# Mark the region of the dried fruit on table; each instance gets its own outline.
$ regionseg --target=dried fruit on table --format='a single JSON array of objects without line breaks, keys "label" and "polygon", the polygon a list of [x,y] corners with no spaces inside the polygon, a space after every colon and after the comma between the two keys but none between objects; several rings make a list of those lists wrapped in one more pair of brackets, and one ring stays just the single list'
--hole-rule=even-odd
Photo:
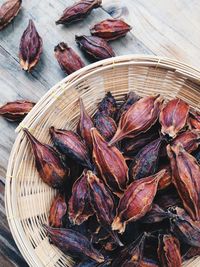
[{"label": "dried fruit on table", "polygon": [[69,201],[69,210],[68,212],[70,220],[75,224],[79,225],[81,224],[94,214],[93,210],[90,203],[89,193],[88,180],[87,182],[88,177],[88,173],[85,169],[83,173],[81,176],[74,184],[72,190],[72,195]]},{"label": "dried fruit on table", "polygon": [[62,15],[56,22],[56,24],[70,24],[70,23],[82,20],[94,9],[100,7],[102,2],[101,0],[82,0],[69,7],[64,10]]},{"label": "dried fruit on table", "polygon": [[29,112],[33,107],[36,104],[34,103],[29,101],[23,100],[17,100],[15,101],[6,103],[6,104],[1,107],[0,108],[0,115],[1,115],[6,119],[10,121],[16,122],[17,121],[21,121]]},{"label": "dried fruit on table", "polygon": [[73,230],[69,229],[59,228],[61,229],[55,228],[50,227],[46,225],[43,227],[45,228],[52,243],[56,246],[64,253],[69,254],[76,257],[83,258],[87,257],[92,259],[100,263],[105,261],[104,260],[104,256],[92,246],[91,242],[84,236],[81,234]]},{"label": "dried fruit on table", "polygon": [[161,266],[166,267],[181,267],[182,263],[181,255],[180,250],[180,245],[179,240],[170,234],[166,234],[164,235],[159,235],[158,240],[159,240],[158,247],[158,255]]},{"label": "dried fruit on table", "polygon": [[139,100],[129,108],[127,112],[122,115],[120,119],[117,131],[112,139],[108,145],[112,145],[117,142],[125,138],[126,137],[135,136],[143,132],[145,132],[149,129],[154,125],[158,118],[162,102],[162,98],[158,95],[156,96],[151,96],[145,97]]},{"label": "dried fruit on table", "polygon": [[74,133],[74,132],[69,130],[55,129],[54,127],[50,127],[50,134],[53,142],[55,146],[62,154],[66,155],[74,160],[78,163],[87,168],[91,169],[93,168],[90,159],[89,153],[87,148],[85,144],[81,139],[78,134]]},{"label": "dried fruit on table", "polygon": [[91,132],[92,136],[93,144],[93,159],[99,173],[107,186],[115,193],[122,193],[123,190],[125,190],[128,182],[128,168],[126,164],[126,162],[123,156],[119,150],[115,147],[109,147],[107,143],[95,128],[92,128]]},{"label": "dried fruit on table", "polygon": [[19,56],[20,64],[23,70],[27,71],[31,71],[35,66],[38,62],[40,58],[42,51],[43,43],[41,38],[38,33],[34,24],[32,20],[30,18],[28,26],[24,32],[21,38],[19,50]]},{"label": "dried fruit on table", "polygon": [[23,0],[8,0],[4,2],[0,8],[0,30],[2,29],[14,19],[17,15],[21,7],[22,1]]},{"label": "dried fruit on table", "polygon": [[96,60],[101,60],[116,56],[112,48],[104,39],[94,36],[88,36],[82,35],[84,36],[76,36],[75,39],[78,44],[83,51],[87,54],[94,58]]},{"label": "dried fruit on table", "polygon": [[172,181],[175,186],[180,197],[182,199],[183,205],[187,212],[189,213],[193,220],[200,220],[200,185],[199,181],[200,177],[200,167],[194,157],[184,150],[182,146],[179,144],[175,146],[168,146],[167,149],[170,160],[172,172]]},{"label": "dried fruit on table", "polygon": [[141,219],[143,223],[148,223],[148,224],[160,222],[167,218],[168,218],[168,217],[165,211],[156,204],[153,204],[151,210],[148,212],[147,212],[145,216]]},{"label": "dried fruit on table", "polygon": [[113,230],[116,230],[122,233],[125,231],[126,225],[128,222],[135,221],[141,218],[151,209],[152,203],[157,191],[158,183],[160,179],[163,176],[164,172],[163,170],[156,174],[133,182],[131,183],[120,200],[119,203],[117,210],[117,214],[113,222],[112,227]]},{"label": "dried fruit on table", "polygon": [[190,127],[195,129],[200,130],[200,113],[196,111],[197,112],[191,113],[189,115],[189,119],[188,119]]},{"label": "dried fruit on table", "polygon": [[69,175],[70,171],[67,167],[63,165],[58,153],[50,146],[46,144],[43,144],[36,139],[27,129],[23,129],[30,142],[32,147],[33,152],[35,159],[36,168],[42,180],[50,186],[54,188],[63,189],[65,180]]},{"label": "dried fruit on table", "polygon": [[101,21],[101,22],[94,25],[90,30],[90,31],[92,35],[100,37],[107,40],[114,40],[118,38],[126,35],[132,28],[132,27],[122,20],[118,19],[108,19]]},{"label": "dried fruit on table", "polygon": [[188,118],[189,110],[189,106],[187,103],[180,99],[173,99],[168,102],[161,111],[160,114],[160,122],[162,126],[161,131],[164,134],[166,134],[173,138],[177,135],[179,131],[185,127]]},{"label": "dried fruit on table", "polygon": [[61,42],[54,48],[55,56],[62,70],[68,75],[80,69],[86,65],[84,63],[75,51],[65,43],[63,42]]},{"label": "dried fruit on table", "polygon": [[80,99],[79,101],[80,105],[80,118],[77,126],[77,130],[78,134],[82,137],[86,144],[89,148],[91,151],[92,149],[92,140],[91,133],[90,131],[93,126],[94,128],[94,124],[91,118],[85,108],[83,102],[81,98]]},{"label": "dried fruit on table", "polygon": [[50,208],[49,217],[49,225],[53,227],[58,228],[63,227],[63,218],[66,213],[67,209],[67,204],[66,204],[64,195],[60,193],[58,193],[55,198],[54,198]]}]

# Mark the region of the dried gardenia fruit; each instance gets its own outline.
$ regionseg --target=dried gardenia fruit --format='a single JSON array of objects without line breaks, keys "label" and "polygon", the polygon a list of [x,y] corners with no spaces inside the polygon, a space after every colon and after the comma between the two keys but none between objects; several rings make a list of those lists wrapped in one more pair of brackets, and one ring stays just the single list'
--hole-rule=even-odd
[{"label": "dried gardenia fruit", "polygon": [[200,114],[197,112],[193,113],[188,114],[190,115],[189,118],[189,123],[190,127],[195,129],[200,130]]},{"label": "dried gardenia fruit", "polygon": [[93,159],[99,172],[101,176],[101,177],[109,188],[115,193],[121,193],[124,189],[125,191],[128,181],[128,168],[126,164],[126,162],[123,156],[119,150],[115,147],[109,147],[107,143],[94,127],[93,129],[92,127],[91,131],[93,143]]},{"label": "dried gardenia fruit", "polygon": [[99,60],[110,58],[115,56],[115,54],[112,48],[104,39],[94,36],[88,36],[82,35],[84,36],[76,36],[75,39],[78,44],[83,51],[94,58],[94,59]]},{"label": "dried gardenia fruit", "polygon": [[159,181],[158,186],[158,190],[162,190],[166,188],[172,184],[172,175],[170,166],[166,166],[163,168],[161,168],[165,170],[165,172],[163,176]]},{"label": "dried gardenia fruit", "polygon": [[42,50],[43,43],[41,38],[38,33],[32,20],[30,18],[29,23],[29,25],[28,26],[24,32],[21,38],[19,50],[19,58],[21,67],[26,71],[31,71],[39,61]]},{"label": "dried gardenia fruit", "polygon": [[49,217],[49,225],[52,227],[58,228],[63,227],[63,223],[62,220],[64,216],[66,213],[67,209],[67,205],[65,201],[65,198],[63,194],[58,193],[55,198],[54,198],[50,208]]},{"label": "dried gardenia fruit", "polygon": [[121,198],[117,209],[117,214],[113,222],[112,227],[113,230],[117,230],[121,233],[125,232],[126,224],[131,221],[135,221],[141,218],[151,209],[152,203],[157,191],[158,183],[160,179],[163,176],[164,172],[163,170],[156,174],[136,181],[132,182],[127,189],[124,194]]},{"label": "dried gardenia fruit", "polygon": [[54,188],[62,189],[64,185],[64,183],[66,179],[65,178],[69,176],[69,174],[70,170],[66,167],[64,167],[57,151],[55,150],[50,146],[49,145],[40,143],[27,129],[23,129],[30,142],[31,143],[33,152],[35,159],[36,168],[39,173],[40,176],[45,183]]},{"label": "dried gardenia fruit", "polygon": [[21,7],[22,1],[23,0],[7,0],[5,3],[4,2],[0,8],[0,30],[2,29],[14,19],[14,17],[16,17]]},{"label": "dried gardenia fruit", "polygon": [[181,267],[182,263],[181,255],[180,250],[180,244],[178,240],[178,239],[173,236],[168,234],[164,235],[159,235],[158,254],[159,260],[161,264],[162,267]]},{"label": "dried gardenia fruit", "polygon": [[112,92],[107,92],[105,96],[102,100],[98,105],[98,111],[102,114],[108,116],[112,118],[115,118],[115,115],[117,111],[117,104],[115,99],[111,93]]},{"label": "dried gardenia fruit", "polygon": [[65,44],[67,43],[61,42],[54,48],[55,56],[62,70],[68,75],[80,69],[85,66],[85,65],[81,59],[73,49],[67,46],[69,45]]},{"label": "dried gardenia fruit", "polygon": [[159,95],[155,96],[151,96],[145,97],[139,100],[129,108],[127,112],[123,114],[119,122],[118,128],[117,131],[111,141],[110,141],[109,145],[112,145],[117,142],[125,138],[125,137],[134,136],[138,135],[139,133],[146,132],[151,126],[155,124],[155,123],[158,118],[159,113],[162,102],[162,98]]},{"label": "dried gardenia fruit", "polygon": [[142,219],[143,224],[144,223],[148,223],[148,224],[160,222],[167,218],[168,218],[167,213],[161,208],[156,204],[153,204],[151,210],[147,213],[146,214]]},{"label": "dried gardenia fruit", "polygon": [[75,224],[79,225],[81,224],[94,214],[92,207],[91,207],[89,195],[88,180],[87,182],[88,175],[86,170],[85,169],[83,173],[81,176],[74,184],[72,190],[72,195],[69,201],[69,210],[68,212],[70,220]]},{"label": "dried gardenia fruit", "polygon": [[64,253],[69,254],[76,257],[83,258],[87,257],[92,259],[100,263],[105,261],[104,260],[104,256],[94,248],[90,242],[86,237],[79,233],[75,231],[70,229],[58,228],[53,228],[46,225],[44,227],[48,234],[52,243],[56,246]]},{"label": "dried gardenia fruit", "polygon": [[55,129],[54,127],[50,127],[50,134],[53,142],[55,146],[60,152],[76,161],[78,163],[87,168],[92,169],[92,166],[87,148],[85,144],[77,134],[72,131],[68,130]]},{"label": "dried gardenia fruit", "polygon": [[110,141],[111,139],[114,135],[117,129],[117,126],[114,120],[110,117],[106,115],[102,114],[99,111],[96,115],[95,113],[94,122],[96,128],[102,136],[106,141]]},{"label": "dried gardenia fruit", "polygon": [[199,180],[200,176],[200,167],[197,162],[195,158],[183,149],[183,148],[179,143],[175,146],[167,146],[168,155],[170,159],[171,166],[172,172],[172,181],[176,188],[179,195],[182,200],[185,210],[189,213],[193,220],[200,220],[200,184]]},{"label": "dried gardenia fruit", "polygon": [[69,24],[76,21],[83,20],[92,10],[101,6],[102,1],[100,0],[82,0],[77,3],[69,7],[64,10],[62,15],[60,19],[56,21],[56,24]]},{"label": "dried gardenia fruit", "polygon": [[161,131],[164,134],[166,134],[170,136],[171,137],[175,137],[181,129],[183,129],[186,124],[189,112],[189,105],[182,100],[180,99],[174,99],[170,101],[169,101],[161,111],[160,114],[160,122],[162,126]]},{"label": "dried gardenia fruit", "polygon": [[36,104],[34,103],[29,101],[23,100],[15,100],[17,101],[7,103],[1,107],[0,108],[0,115],[1,115],[6,119],[10,121],[16,122],[17,121],[21,121],[29,112],[33,107]]},{"label": "dried gardenia fruit", "polygon": [[80,118],[77,126],[77,130],[78,134],[82,137],[86,144],[89,148],[91,151],[92,149],[92,140],[91,133],[90,131],[93,126],[94,128],[94,126],[93,122],[91,118],[87,112],[84,106],[82,99],[80,97]]},{"label": "dried gardenia fruit", "polygon": [[118,19],[107,19],[103,21],[94,25],[90,30],[90,31],[92,35],[100,37],[107,40],[114,40],[120,37],[125,36],[127,32],[129,32],[132,28],[131,26],[126,23],[122,20]]}]

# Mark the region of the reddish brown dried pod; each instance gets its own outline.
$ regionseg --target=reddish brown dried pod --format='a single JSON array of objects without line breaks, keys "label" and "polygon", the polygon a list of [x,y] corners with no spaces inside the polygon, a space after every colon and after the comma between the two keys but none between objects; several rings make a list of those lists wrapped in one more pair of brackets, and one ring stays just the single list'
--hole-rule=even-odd
[{"label": "reddish brown dried pod", "polygon": [[82,0],[77,3],[69,7],[64,10],[62,16],[56,22],[56,24],[70,24],[70,23],[82,20],[88,15],[89,15],[92,10],[101,6],[102,1],[100,0]]},{"label": "reddish brown dried pod", "polygon": [[17,15],[21,7],[22,1],[23,0],[6,0],[8,1],[4,2],[0,8],[0,30],[1,30],[13,20]]},{"label": "reddish brown dried pod", "polygon": [[116,101],[111,92],[107,92],[105,96],[98,105],[98,111],[102,114],[108,116],[112,118],[115,118],[115,115],[117,111],[117,105]]},{"label": "reddish brown dried pod", "polygon": [[114,40],[121,37],[126,35],[132,28],[132,27],[122,20],[118,19],[108,19],[101,21],[101,22],[94,25],[90,30],[91,34],[102,38],[108,40]]},{"label": "reddish brown dried pod", "polygon": [[117,209],[117,214],[113,222],[112,227],[113,230],[117,230],[121,233],[125,232],[126,224],[131,221],[135,221],[141,218],[151,209],[152,203],[157,191],[158,183],[160,179],[164,174],[163,170],[158,173],[152,176],[148,177],[132,182],[127,189],[124,194],[121,198]]},{"label": "reddish brown dried pod", "polygon": [[172,174],[170,166],[164,166],[166,167],[162,168],[165,172],[163,176],[159,181],[158,186],[158,190],[162,190],[166,188],[172,184]]},{"label": "reddish brown dried pod", "polygon": [[126,164],[126,162],[123,156],[119,150],[115,147],[109,147],[107,143],[94,127],[93,129],[92,127],[91,131],[93,143],[93,159],[99,172],[101,176],[101,177],[111,190],[115,193],[121,193],[126,188],[128,181],[128,168]]},{"label": "reddish brown dried pod", "polygon": [[159,113],[162,102],[162,98],[157,95],[158,96],[153,96],[145,97],[139,100],[129,108],[127,112],[122,115],[121,119],[120,119],[117,131],[112,139],[109,143],[109,145],[112,145],[117,142],[125,138],[125,137],[134,136],[138,135],[139,133],[146,132],[151,126],[155,124],[155,123],[158,118]]},{"label": "reddish brown dried pod", "polygon": [[170,136],[171,137],[175,137],[181,129],[183,129],[186,124],[188,118],[189,110],[189,105],[182,100],[180,99],[172,99],[174,100],[170,100],[161,111],[160,114],[160,122],[162,126],[161,131],[164,134],[166,134]]},{"label": "reddish brown dried pod", "polygon": [[61,42],[54,48],[55,56],[62,70],[68,75],[80,69],[85,66],[84,62],[81,59],[76,52],[65,43],[63,42]]},{"label": "reddish brown dried pod", "polygon": [[27,71],[31,71],[35,66],[38,62],[40,58],[42,51],[43,43],[41,38],[38,33],[34,24],[32,20],[30,18],[28,26],[24,32],[21,38],[19,50],[19,56],[20,64],[23,70]]},{"label": "reddish brown dried pod", "polygon": [[114,120],[110,117],[106,115],[102,114],[99,111],[96,115],[95,113],[94,122],[96,128],[102,136],[106,141],[110,141],[111,139],[114,135],[117,129],[117,126]]},{"label": "reddish brown dried pod", "polygon": [[69,201],[69,210],[68,212],[70,220],[75,224],[79,225],[81,224],[94,214],[93,210],[90,203],[89,192],[88,184],[87,177],[88,179],[88,174],[86,170],[85,169],[83,173],[81,176],[74,184],[72,190],[72,195]]},{"label": "reddish brown dried pod", "polygon": [[196,112],[192,113],[189,114],[189,118],[188,121],[191,128],[194,129],[200,130],[200,112],[199,114],[196,110]]},{"label": "reddish brown dried pod", "polygon": [[40,176],[45,183],[54,188],[62,189],[67,176],[69,175],[70,170],[66,167],[64,167],[61,161],[58,153],[50,146],[49,145],[40,143],[27,129],[23,129],[30,142],[31,143],[33,152],[35,159],[36,168],[39,173]]},{"label": "reddish brown dried pod", "polygon": [[190,246],[183,256],[182,259],[183,257],[183,261],[188,260],[194,257],[199,256],[200,256],[200,247],[194,247]]},{"label": "reddish brown dried pod", "polygon": [[200,220],[200,182],[199,184],[200,176],[200,168],[195,158],[183,149],[183,147],[179,144],[171,147],[169,146],[167,147],[168,157],[169,155],[171,165],[172,173],[172,181],[176,188],[179,195],[182,200],[184,207],[188,213],[189,213],[193,220]]},{"label": "reddish brown dried pod", "polygon": [[84,36],[75,36],[75,39],[78,44],[83,51],[87,54],[91,56],[96,60],[101,60],[116,56],[112,48],[104,39],[94,36],[88,36],[82,35]]},{"label": "reddish brown dried pod", "polygon": [[29,101],[23,100],[17,100],[15,101],[6,103],[6,104],[1,107],[0,108],[0,115],[1,115],[6,119],[13,122],[20,121],[26,116],[33,107],[36,104],[34,103]]},{"label": "reddish brown dried pod", "polygon": [[49,225],[53,227],[58,228],[63,227],[63,223],[62,221],[63,217],[66,213],[67,209],[67,205],[65,201],[65,198],[63,194],[58,193],[55,198],[54,198],[50,208],[49,217]]},{"label": "reddish brown dried pod", "polygon": [[175,138],[172,143],[172,146],[176,145],[180,143],[187,152],[190,153],[196,150],[198,147],[200,143],[200,131],[198,130],[190,130],[192,131],[187,131],[182,133]]}]

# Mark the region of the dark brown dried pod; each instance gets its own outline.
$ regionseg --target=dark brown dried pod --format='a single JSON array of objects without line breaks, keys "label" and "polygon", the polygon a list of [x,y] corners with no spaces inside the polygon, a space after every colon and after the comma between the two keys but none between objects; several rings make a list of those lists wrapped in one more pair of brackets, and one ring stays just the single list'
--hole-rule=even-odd
[{"label": "dark brown dried pod", "polygon": [[75,51],[65,43],[63,42],[61,42],[54,48],[55,56],[62,70],[68,75],[80,69],[86,65],[84,63]]},{"label": "dark brown dried pod", "polygon": [[33,152],[35,159],[36,168],[39,173],[40,176],[45,183],[54,188],[62,189],[65,181],[68,176],[70,171],[66,166],[64,167],[58,153],[50,146],[46,144],[43,144],[36,139],[27,129],[23,129],[30,142],[32,147]]},{"label": "dark brown dried pod", "polygon": [[191,113],[190,112],[189,117],[188,121],[189,121],[190,128],[200,130],[200,113],[196,111],[197,112]]},{"label": "dark brown dried pod", "polygon": [[167,218],[168,218],[167,213],[161,208],[156,204],[153,204],[151,209],[148,213],[147,211],[146,215],[140,220],[144,223],[155,223],[160,222]]},{"label": "dark brown dried pod", "polygon": [[191,259],[197,256],[200,256],[200,247],[196,247],[190,246],[186,252],[184,254],[182,258],[184,262],[185,261]]},{"label": "dark brown dried pod", "polygon": [[132,137],[137,135],[150,129],[152,125],[154,125],[159,115],[160,109],[162,102],[162,98],[158,95],[156,96],[151,96],[145,97],[139,100],[130,107],[127,112],[126,112],[121,116],[118,127],[117,131],[112,139],[109,143],[109,145],[112,145],[117,142],[125,138],[126,137],[132,136]]},{"label": "dark brown dried pod", "polygon": [[4,2],[0,8],[0,30],[1,30],[13,20],[17,15],[21,7],[22,1],[23,0],[6,0],[8,1]]},{"label": "dark brown dried pod", "polygon": [[175,146],[180,143],[187,152],[190,153],[196,150],[198,147],[200,143],[200,131],[198,130],[190,130],[192,131],[187,131],[180,134],[173,140],[172,145],[173,146]]},{"label": "dark brown dried pod", "polygon": [[111,139],[114,135],[117,129],[117,126],[114,120],[110,117],[99,112],[97,114],[96,112],[94,119],[94,123],[96,128],[102,136],[106,141],[110,141]]},{"label": "dark brown dried pod", "polygon": [[[164,190],[158,194],[157,195],[155,199],[154,203],[158,205],[163,209],[166,210],[171,207],[177,206],[182,207],[182,202],[176,190],[171,190],[171,187],[169,191],[169,189]],[[162,179],[161,177],[160,182]]]},{"label": "dark brown dried pod", "polygon": [[46,225],[42,226],[44,227],[48,234],[52,243],[56,246],[64,253],[69,254],[75,257],[82,258],[83,258],[87,257],[92,259],[99,263],[104,262],[104,256],[94,248],[90,242],[86,237],[79,233],[75,231],[70,229],[58,228],[53,228]]},{"label": "dark brown dried pod", "polygon": [[158,240],[159,240],[158,247],[158,251],[157,249],[159,260],[160,262],[162,267],[181,267],[182,263],[181,255],[180,250],[180,244],[177,238],[169,234],[167,235],[159,235]]},{"label": "dark brown dried pod", "polygon": [[6,104],[0,107],[0,115],[1,115],[6,119],[13,122],[20,121],[26,116],[33,107],[36,104],[34,103],[29,101],[23,100],[17,100],[15,101],[6,103]]},{"label": "dark brown dried pod", "polygon": [[90,203],[89,192],[88,183],[87,179],[88,175],[86,170],[85,169],[83,173],[81,176],[74,184],[72,190],[72,195],[69,201],[69,208],[68,212],[70,220],[75,224],[79,225],[81,224],[94,214],[93,210]]},{"label": "dark brown dried pod", "polygon": [[101,177],[109,188],[116,194],[121,193],[124,189],[125,191],[128,181],[128,168],[126,164],[126,162],[123,156],[119,150],[115,147],[109,147],[107,143],[95,128],[92,128],[91,131],[93,143],[93,159],[96,166],[101,176]]},{"label": "dark brown dried pod", "polygon": [[91,56],[96,60],[101,60],[116,56],[112,48],[104,39],[94,36],[88,36],[82,35],[84,36],[75,36],[75,39],[78,44],[83,51],[87,54]]},{"label": "dark brown dried pod", "polygon": [[117,105],[116,101],[111,92],[107,92],[105,96],[98,105],[98,111],[102,114],[108,116],[112,118],[116,118],[115,117],[117,110]]},{"label": "dark brown dried pod", "polygon": [[90,31],[92,35],[100,37],[107,40],[114,40],[124,36],[133,28],[122,20],[118,19],[107,19],[102,21],[101,22],[94,25],[90,30]]},{"label": "dark brown dried pod", "polygon": [[78,163],[87,168],[91,169],[93,168],[90,159],[89,153],[85,144],[78,135],[72,131],[68,130],[56,129],[52,126],[49,130],[52,140],[55,146],[62,154],[66,155],[74,160]]},{"label": "dark brown dried pod", "polygon": [[65,201],[65,198],[63,194],[58,193],[55,198],[54,198],[50,208],[49,217],[49,224],[51,227],[55,227],[58,228],[63,227],[63,223],[62,220],[64,216],[66,213],[67,209],[67,205]]},{"label": "dark brown dried pod", "polygon": [[79,102],[80,104],[80,118],[77,126],[77,130],[78,134],[82,137],[86,144],[89,148],[91,151],[92,149],[92,140],[91,133],[90,131],[93,126],[94,128],[94,126],[93,122],[91,118],[87,112],[84,106],[82,99],[80,98]]},{"label": "dark brown dried pod", "polygon": [[24,32],[21,38],[19,50],[19,56],[20,64],[23,70],[27,71],[31,71],[35,66],[38,62],[40,58],[40,56],[42,52],[43,43],[41,38],[38,33],[34,24],[32,20],[30,18],[28,26]]},{"label": "dark brown dried pod", "polygon": [[100,7],[102,2],[101,0],[82,0],[77,3],[69,7],[64,10],[62,15],[59,20],[56,21],[56,24],[70,24],[70,23],[82,20],[94,9]]}]

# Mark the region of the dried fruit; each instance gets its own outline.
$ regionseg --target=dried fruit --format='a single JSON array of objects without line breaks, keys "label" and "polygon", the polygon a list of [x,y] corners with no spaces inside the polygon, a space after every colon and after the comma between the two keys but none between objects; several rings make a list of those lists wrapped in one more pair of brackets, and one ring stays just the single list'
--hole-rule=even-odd
[{"label": "dried fruit", "polygon": [[49,225],[53,227],[58,228],[63,227],[63,223],[62,220],[64,216],[66,213],[67,209],[67,205],[65,201],[65,198],[63,194],[58,193],[54,199],[51,205],[49,215]]},{"label": "dried fruit", "polygon": [[167,218],[168,218],[167,213],[161,208],[156,204],[153,204],[151,210],[148,212],[146,214],[142,219],[142,222],[145,223],[155,223],[160,222]]},{"label": "dried fruit", "polygon": [[189,247],[185,254],[183,256],[183,260],[187,260],[197,256],[200,256],[200,247],[191,247],[193,246]]},{"label": "dried fruit", "polygon": [[165,166],[164,171],[165,169],[165,172],[163,176],[159,181],[158,186],[158,190],[162,190],[166,188],[172,184],[172,175],[170,166]]},{"label": "dried fruit", "polygon": [[129,32],[132,28],[131,26],[126,23],[122,20],[116,19],[107,19],[103,21],[94,25],[90,30],[90,31],[92,35],[100,37],[107,40],[114,40],[120,37],[125,36],[127,32]]},{"label": "dried fruit", "polygon": [[126,137],[132,136],[132,137],[137,135],[143,132],[146,132],[151,126],[155,124],[155,123],[158,118],[159,113],[162,102],[162,98],[157,95],[158,96],[153,96],[145,97],[139,100],[129,108],[127,112],[123,114],[119,122],[118,128],[117,131],[112,139],[109,143],[109,145],[112,145],[117,142],[125,138]]},{"label": "dried fruit", "polygon": [[139,266],[137,267],[159,267],[159,265],[154,260],[147,258],[143,258],[142,261],[141,261]]},{"label": "dried fruit", "polygon": [[182,200],[184,207],[188,213],[189,213],[193,220],[200,220],[200,185],[199,180],[200,168],[195,158],[183,149],[183,148],[179,143],[175,146],[168,146],[167,149],[170,160],[172,172],[172,181],[176,188],[179,195]]},{"label": "dried fruit", "polygon": [[0,30],[2,29],[14,19],[14,17],[16,17],[21,7],[22,1],[23,0],[7,0],[5,3],[4,2],[0,8]]},{"label": "dried fruit", "polygon": [[117,104],[115,99],[111,93],[112,92],[107,92],[105,96],[98,105],[98,109],[99,113],[103,114],[104,115],[108,116],[112,118],[116,118],[115,117],[117,110]]},{"label": "dried fruit", "polygon": [[27,71],[31,71],[35,66],[38,62],[40,58],[40,56],[42,52],[43,43],[41,38],[38,33],[34,24],[32,20],[30,18],[28,26],[24,32],[21,38],[19,50],[19,56],[20,64],[23,70]]},{"label": "dried fruit", "polygon": [[135,221],[141,218],[151,209],[152,203],[157,191],[158,183],[160,179],[163,176],[164,172],[163,170],[158,173],[152,176],[135,181],[131,183],[120,200],[119,203],[117,210],[117,214],[113,222],[112,227],[113,230],[117,230],[121,233],[125,232],[126,224],[131,221]]},{"label": "dried fruit", "polygon": [[70,24],[70,23],[82,20],[94,9],[100,7],[102,2],[101,0],[82,0],[77,3],[69,7],[64,10],[62,15],[59,20],[56,21],[56,24]]},{"label": "dried fruit", "polygon": [[93,210],[90,203],[89,192],[88,184],[87,180],[88,178],[88,174],[86,170],[85,169],[83,173],[81,176],[74,184],[72,190],[72,195],[69,201],[69,217],[71,221],[75,224],[79,225],[81,224],[94,214]]},{"label": "dried fruit", "polygon": [[27,129],[23,129],[30,142],[32,147],[33,153],[35,158],[35,162],[36,168],[42,180],[50,186],[54,188],[62,189],[64,187],[64,183],[69,174],[70,171],[66,166],[64,167],[58,153],[50,146],[49,145],[40,143]]},{"label": "dried fruit", "polygon": [[76,257],[83,258],[87,257],[92,259],[100,263],[105,261],[104,260],[104,256],[94,248],[90,242],[86,237],[79,233],[75,231],[70,229],[58,228],[53,228],[46,225],[44,225],[45,230],[47,231],[48,235],[50,238],[52,243],[56,246],[64,253],[66,253]]},{"label": "dried fruit", "polygon": [[114,135],[117,129],[117,126],[114,120],[110,117],[106,115],[102,114],[99,111],[96,115],[95,113],[94,122],[96,128],[105,140],[107,141],[111,140],[111,139]]},{"label": "dried fruit", "polygon": [[88,36],[82,35],[84,36],[75,36],[75,39],[78,44],[83,51],[87,54],[91,56],[96,60],[98,60],[105,59],[116,56],[112,48],[104,39],[94,36]]},{"label": "dried fruit", "polygon": [[186,124],[189,112],[189,105],[182,100],[180,99],[174,99],[170,101],[169,101],[161,111],[160,114],[160,122],[162,126],[161,131],[164,134],[166,134],[170,136],[171,137],[175,137],[181,129],[183,129]]},{"label": "dried fruit", "polygon": [[190,153],[196,150],[198,147],[200,143],[200,131],[196,130],[190,130],[192,131],[187,131],[182,133],[175,138],[172,143],[172,146],[175,146],[180,143],[187,152]]},{"label": "dried fruit", "polygon": [[190,127],[195,129],[200,130],[200,114],[197,112],[192,113],[188,114],[190,115],[189,118],[189,123]]},{"label": "dried fruit", "polygon": [[21,121],[28,113],[33,107],[36,104],[34,103],[29,101],[23,100],[15,100],[17,101],[7,103],[1,107],[0,108],[0,115],[1,115],[6,119],[10,121],[16,122],[17,121]]},{"label": "dried fruit", "polygon": [[93,122],[91,118],[87,112],[84,106],[82,99],[80,97],[80,118],[77,126],[77,130],[78,134],[82,137],[86,144],[89,148],[91,151],[92,149],[92,140],[91,133],[90,131],[93,126],[94,128],[94,126]]},{"label": "dried fruit", "polygon": [[76,161],[78,163],[87,168],[91,169],[93,168],[90,159],[89,153],[85,144],[77,134],[72,131],[68,130],[55,129],[54,127],[50,127],[50,134],[53,142],[55,146],[60,152]]},{"label": "dried fruit", "polygon": [[98,132],[95,128],[92,128],[91,131],[93,143],[93,159],[100,174],[106,185],[115,193],[121,193],[126,188],[128,180],[128,168],[126,164],[125,160],[120,151],[115,147],[109,147],[107,143]]}]

